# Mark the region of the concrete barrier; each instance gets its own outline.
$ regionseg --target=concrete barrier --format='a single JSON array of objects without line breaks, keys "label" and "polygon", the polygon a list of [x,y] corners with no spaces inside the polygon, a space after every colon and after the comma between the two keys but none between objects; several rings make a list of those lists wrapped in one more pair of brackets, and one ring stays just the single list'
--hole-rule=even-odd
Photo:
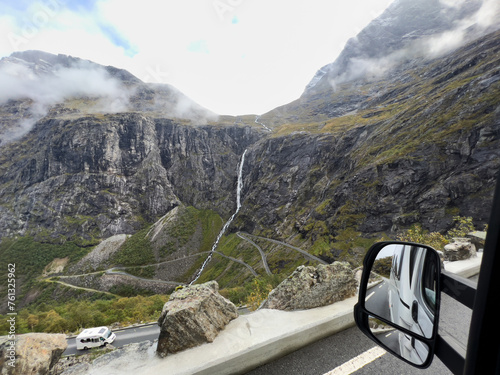
[{"label": "concrete barrier", "polygon": [[220,375],[241,374],[268,362],[283,356],[309,344],[343,330],[354,325],[353,307],[357,300],[357,296],[328,306],[307,310],[289,312],[276,310],[263,309],[247,315],[242,315],[228,324],[212,343],[202,345],[164,358],[160,361],[151,361],[147,373],[153,374],[157,371],[162,371],[169,374],[181,375],[194,374],[201,375],[216,374]]},{"label": "concrete barrier", "polygon": [[[328,306],[307,310],[289,312],[269,309],[263,309],[249,314],[241,315],[227,325],[214,341],[161,359],[154,355],[155,344],[147,355],[137,353],[137,358],[131,353],[120,362],[111,361],[97,370],[114,374],[113,370],[120,369],[120,374],[135,375],[139,366],[142,374],[150,374],[167,373],[173,375],[201,375],[216,374],[221,375],[242,374],[319,340],[355,325],[353,314],[353,308],[359,298],[356,296]],[[478,257],[464,261],[453,262],[445,264],[445,269],[464,277],[468,277],[479,272],[482,257],[482,253],[478,253]]]}]

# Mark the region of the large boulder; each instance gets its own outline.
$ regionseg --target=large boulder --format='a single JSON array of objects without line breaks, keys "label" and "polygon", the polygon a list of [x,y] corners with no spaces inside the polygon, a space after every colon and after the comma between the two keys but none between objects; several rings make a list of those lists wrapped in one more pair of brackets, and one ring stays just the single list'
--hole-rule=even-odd
[{"label": "large boulder", "polygon": [[444,260],[449,261],[454,261],[465,260],[477,256],[475,247],[468,238],[455,238],[453,243],[445,245],[443,253],[444,253]]},{"label": "large boulder", "polygon": [[355,295],[357,288],[357,282],[353,270],[347,262],[334,262],[333,264],[327,265],[320,265],[316,267],[308,266],[300,266],[286,279],[273,290],[272,290],[264,307],[273,309],[286,310],[290,311],[295,310],[308,309],[328,305]]},{"label": "large boulder", "polygon": [[467,238],[470,239],[471,243],[475,246],[476,250],[479,249],[484,249],[487,231],[475,231],[467,234]]},{"label": "large boulder", "polygon": [[48,374],[50,370],[60,358],[67,347],[66,335],[62,334],[28,333],[29,334],[16,335],[16,341],[14,347],[9,339],[0,345],[0,361],[1,375],[43,375]]},{"label": "large boulder", "polygon": [[218,293],[218,284],[214,280],[205,284],[189,286],[175,291],[170,297],[169,301],[165,303],[158,323],[161,329],[156,353],[163,358],[169,353],[175,353],[208,342],[212,342],[218,334],[231,320],[235,319],[238,315],[235,305]]}]

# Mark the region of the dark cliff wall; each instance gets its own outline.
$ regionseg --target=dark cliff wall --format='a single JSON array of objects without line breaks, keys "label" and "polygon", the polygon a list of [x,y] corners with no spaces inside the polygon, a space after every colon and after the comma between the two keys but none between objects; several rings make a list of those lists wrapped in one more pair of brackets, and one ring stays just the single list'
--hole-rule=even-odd
[{"label": "dark cliff wall", "polygon": [[351,227],[365,234],[396,231],[420,222],[427,229],[434,231],[443,231],[450,228],[456,215],[472,216],[479,228],[489,219],[493,188],[500,168],[500,110],[495,116],[493,132],[488,124],[450,135],[443,144],[423,143],[418,148],[395,160],[388,160],[375,154],[371,160],[362,160],[359,156],[368,147],[391,145],[397,134],[389,135],[383,140],[376,128],[358,128],[341,135],[321,135],[297,134],[263,140],[251,148],[246,161],[243,196],[244,200],[239,223],[240,228],[249,232],[256,231],[281,239],[290,238],[298,234],[306,238],[325,236],[337,236],[341,231]]},{"label": "dark cliff wall", "polygon": [[91,116],[71,120],[53,119],[39,122],[30,134],[21,141],[4,146],[1,150],[2,172],[0,179],[0,204],[1,208],[0,231],[4,236],[48,230],[54,236],[106,237],[114,234],[135,232],[144,221],[151,222],[181,203],[202,208],[210,207],[226,218],[232,212],[235,198],[234,189],[239,159],[243,150],[261,136],[259,132],[243,127],[228,128],[215,126],[195,127],[177,124],[171,120],[154,119],[140,114],[126,114]]}]

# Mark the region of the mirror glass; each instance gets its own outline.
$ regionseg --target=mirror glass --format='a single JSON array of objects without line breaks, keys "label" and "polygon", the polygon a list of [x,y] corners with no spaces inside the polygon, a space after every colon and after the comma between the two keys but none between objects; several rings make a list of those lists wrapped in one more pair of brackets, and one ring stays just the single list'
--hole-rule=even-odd
[{"label": "mirror glass", "polygon": [[370,329],[375,338],[384,346],[403,358],[417,365],[421,365],[426,362],[430,354],[429,346],[425,343],[399,330],[387,325],[373,317],[369,317],[369,323]]},{"label": "mirror glass", "polygon": [[365,299],[365,307],[367,311],[426,338],[431,338],[434,331],[437,290],[437,280],[439,273],[439,259],[436,252],[417,245],[405,244],[388,244],[379,251],[373,264],[371,271]]}]

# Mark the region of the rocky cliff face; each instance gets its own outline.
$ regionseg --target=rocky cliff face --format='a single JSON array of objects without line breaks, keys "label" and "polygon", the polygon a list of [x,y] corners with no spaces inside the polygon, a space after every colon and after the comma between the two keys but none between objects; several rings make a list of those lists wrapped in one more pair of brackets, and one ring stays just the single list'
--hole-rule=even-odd
[{"label": "rocky cliff face", "polygon": [[135,232],[143,221],[152,222],[182,202],[202,208],[214,208],[225,217],[233,208],[234,180],[240,155],[246,147],[260,137],[260,133],[248,127],[184,126],[167,119],[155,119],[135,112],[103,116],[88,116],[72,120],[53,118],[39,121],[31,133],[20,142],[9,144],[2,148],[1,200],[3,213],[0,224],[1,232],[7,234],[34,234],[44,230],[70,237],[75,234],[85,238],[90,236],[105,237],[116,234]]},{"label": "rocky cliff face", "polygon": [[[380,78],[349,83],[338,88],[331,98],[322,102],[323,109],[355,102],[356,109],[342,116],[322,120],[322,113],[306,122],[287,123],[275,128],[274,136],[260,141],[249,154],[248,165],[254,166],[247,177],[246,201],[241,213],[247,231],[272,229],[275,236],[292,237],[300,233],[310,239],[329,234],[338,237],[346,228],[354,228],[363,233],[395,231],[420,221],[429,230],[443,231],[450,226],[453,214],[472,215],[480,225],[489,215],[489,204],[499,165],[499,151],[500,109],[498,101],[499,79],[498,65],[499,59],[498,39],[500,35],[497,31],[443,58],[408,62]],[[292,108],[286,114],[290,117],[296,109]]]},{"label": "rocky cliff face", "polygon": [[68,345],[66,340],[66,336],[61,334],[28,333],[30,334],[16,335],[15,341],[8,341],[0,343],[0,373],[3,375],[35,375],[48,374],[58,361]]},{"label": "rocky cliff face", "polygon": [[435,0],[424,0],[416,2],[409,0],[397,0],[353,38],[349,40],[336,60],[320,69],[309,83],[300,98],[261,116],[262,121],[271,127],[286,123],[308,123],[312,116],[319,120],[342,116],[363,107],[362,103],[374,98],[362,91],[345,92],[344,88],[345,84],[355,85],[364,80],[377,80],[386,75],[398,74],[401,66],[445,56],[461,46],[486,35],[498,29],[498,22],[494,21],[500,17],[500,6],[495,1],[469,0],[454,2]]}]

